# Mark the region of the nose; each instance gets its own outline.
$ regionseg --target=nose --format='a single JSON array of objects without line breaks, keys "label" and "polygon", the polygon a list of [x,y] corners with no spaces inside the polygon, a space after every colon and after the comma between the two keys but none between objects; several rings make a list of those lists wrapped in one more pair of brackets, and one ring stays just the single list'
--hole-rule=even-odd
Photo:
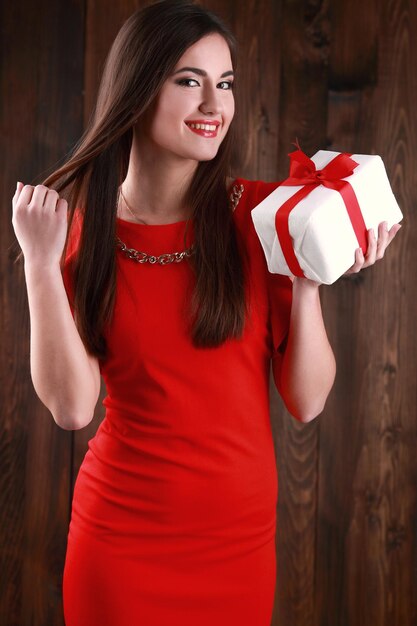
[{"label": "nose", "polygon": [[206,84],[203,93],[203,100],[200,105],[199,109],[205,114],[210,114],[215,115],[222,111],[221,96],[218,92],[219,90],[214,86],[210,84]]}]

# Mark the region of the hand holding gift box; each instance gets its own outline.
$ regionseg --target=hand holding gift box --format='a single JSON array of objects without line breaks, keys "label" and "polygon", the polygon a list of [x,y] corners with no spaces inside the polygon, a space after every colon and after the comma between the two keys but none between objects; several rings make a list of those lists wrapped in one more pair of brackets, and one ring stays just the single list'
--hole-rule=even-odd
[{"label": "hand holding gift box", "polygon": [[[303,277],[326,284],[333,284],[343,273],[350,273],[374,262],[377,246],[381,255],[401,226],[393,227],[404,217],[392,192],[381,157],[377,155],[363,155],[320,150],[311,159],[305,154],[299,149],[289,154],[291,160],[290,175],[266,198],[251,211],[254,226],[264,251],[269,272]],[[390,233],[385,235],[379,225],[385,220]],[[375,241],[370,240],[368,249],[368,230],[372,228],[375,234]],[[358,247],[363,249],[364,258],[356,254]]]}]

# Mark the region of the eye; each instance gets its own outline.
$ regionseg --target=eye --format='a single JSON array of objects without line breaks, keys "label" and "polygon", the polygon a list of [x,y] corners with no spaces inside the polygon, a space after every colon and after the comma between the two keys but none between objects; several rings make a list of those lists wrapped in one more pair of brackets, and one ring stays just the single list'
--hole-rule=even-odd
[{"label": "eye", "polygon": [[[189,83],[194,83],[199,84],[197,80],[194,78],[180,78],[182,79],[177,81],[177,85],[181,85],[185,87],[194,87],[194,85],[190,85]],[[235,81],[229,80],[224,80],[223,79],[219,85],[226,85],[226,87],[221,87],[222,91],[227,91],[231,89],[233,89],[233,82]]]},{"label": "eye", "polygon": [[[233,81],[231,80],[224,80],[218,85],[227,85],[229,86],[225,88],[227,92],[228,89],[233,89]],[[222,89],[224,89],[223,86]]]},{"label": "eye", "polygon": [[188,86],[188,83],[197,83],[198,86],[198,81],[195,80],[195,78],[182,78],[182,79],[177,81],[177,85],[181,85]]}]

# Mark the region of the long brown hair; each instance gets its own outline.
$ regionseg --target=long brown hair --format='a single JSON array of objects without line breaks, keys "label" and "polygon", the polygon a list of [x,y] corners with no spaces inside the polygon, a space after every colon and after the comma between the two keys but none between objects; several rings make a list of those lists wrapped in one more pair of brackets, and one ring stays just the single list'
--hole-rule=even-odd
[{"label": "long brown hair", "polygon": [[[42,184],[54,189],[68,201],[68,233],[61,261],[62,271],[76,209],[80,212],[82,225],[78,250],[73,268],[74,304],[78,331],[88,352],[101,359],[106,358],[106,343],[103,331],[113,314],[116,283],[116,249],[115,244],[118,190],[127,174],[134,124],[151,109],[162,86],[187,48],[209,33],[220,33],[228,43],[236,79],[237,45],[235,37],[217,15],[189,0],[162,0],[135,11],[122,26],[113,43],[106,59],[95,108],[85,131],[66,163],[46,178]],[[226,189],[226,177],[231,175],[231,157],[235,134],[233,121],[213,160],[199,162],[184,199],[185,206],[190,207],[195,232],[195,253],[188,260],[196,276],[195,289],[191,303],[192,339],[195,346],[208,347],[218,346],[230,337],[241,338],[247,311],[245,296],[245,267],[234,225],[232,212]]]}]

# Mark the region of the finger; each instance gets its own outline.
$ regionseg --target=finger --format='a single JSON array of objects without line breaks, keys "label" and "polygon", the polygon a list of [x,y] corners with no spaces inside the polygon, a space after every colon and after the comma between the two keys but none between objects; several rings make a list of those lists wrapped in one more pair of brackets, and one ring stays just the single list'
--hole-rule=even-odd
[{"label": "finger", "polygon": [[55,211],[57,207],[57,204],[59,200],[59,195],[57,191],[53,189],[47,189],[47,190],[44,202],[44,208],[50,211]]},{"label": "finger", "polygon": [[12,200],[16,202],[24,185],[23,184],[22,182],[18,181],[17,183],[15,192]]},{"label": "finger", "polygon": [[16,202],[18,202],[20,206],[29,204],[32,198],[33,190],[34,192],[34,187],[30,185],[22,185],[21,189],[20,190],[20,194],[16,200]]},{"label": "finger", "polygon": [[344,273],[347,274],[356,273],[360,271],[362,268],[365,260],[361,248],[358,248],[355,252],[355,261],[353,265]]},{"label": "finger", "polygon": [[42,185],[36,185],[32,196],[31,205],[39,207],[39,208],[43,208],[43,207],[48,189],[46,186]]},{"label": "finger", "polygon": [[379,224],[378,231],[378,236],[376,256],[376,260],[382,259],[386,248],[389,243],[389,235],[387,226],[387,222],[383,222]]},{"label": "finger", "polygon": [[385,251],[388,246],[392,241],[399,230],[400,230],[401,226],[400,224],[394,224],[389,231],[387,229],[387,234],[385,243],[383,248],[380,254],[379,258],[383,258]]},{"label": "finger", "polygon": [[389,236],[389,244],[395,236],[402,227],[402,225],[400,224],[394,224],[388,232]]},{"label": "finger", "polygon": [[367,231],[368,239],[368,247],[367,251],[365,255],[365,259],[364,268],[375,263],[377,250],[377,243],[375,235],[372,228]]},{"label": "finger", "polygon": [[63,198],[60,198],[57,203],[56,206],[56,212],[60,214],[62,213],[63,215],[67,216],[68,204],[67,200]]}]

